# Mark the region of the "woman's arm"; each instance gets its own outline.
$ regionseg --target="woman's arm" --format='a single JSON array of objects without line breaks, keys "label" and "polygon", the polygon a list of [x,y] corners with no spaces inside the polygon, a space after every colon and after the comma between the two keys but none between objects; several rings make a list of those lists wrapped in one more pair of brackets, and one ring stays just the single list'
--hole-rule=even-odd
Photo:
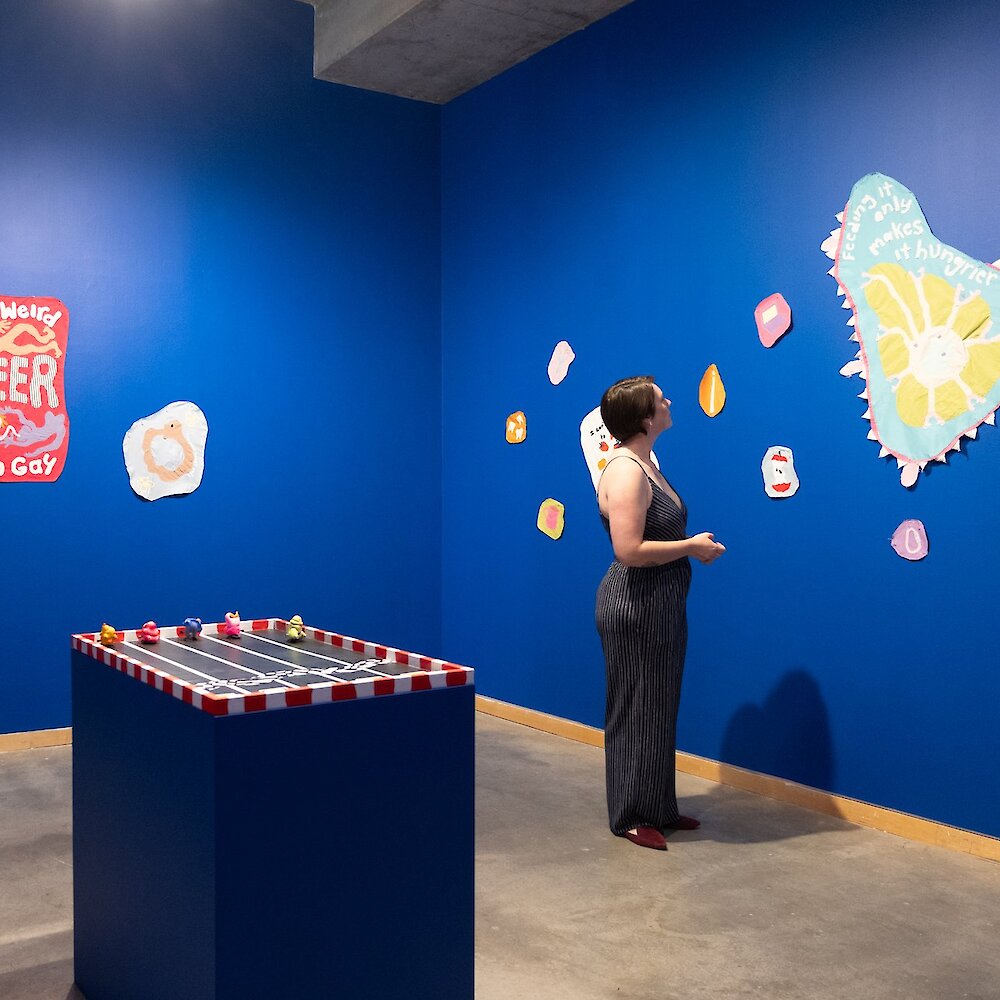
[{"label": "woman's arm", "polygon": [[635,462],[623,457],[609,465],[602,478],[601,485],[604,494],[615,558],[628,567],[649,567],[662,565],[693,554],[690,539],[675,541],[655,541],[643,540],[646,516],[652,497],[652,489],[641,467]]},{"label": "woman's arm", "polygon": [[713,533],[703,532],[683,540],[673,541],[652,541],[643,539],[646,515],[652,499],[652,489],[646,476],[638,464],[627,459],[620,459],[608,466],[600,482],[600,492],[603,493],[615,556],[624,565],[634,567],[652,567],[666,564],[685,557],[692,557],[706,565],[726,551],[723,545],[714,541]]}]

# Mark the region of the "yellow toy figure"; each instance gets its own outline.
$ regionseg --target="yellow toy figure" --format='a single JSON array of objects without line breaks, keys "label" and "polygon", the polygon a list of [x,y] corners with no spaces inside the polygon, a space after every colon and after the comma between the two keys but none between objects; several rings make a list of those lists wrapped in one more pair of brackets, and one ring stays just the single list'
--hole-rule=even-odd
[{"label": "yellow toy figure", "polygon": [[301,616],[295,615],[290,620],[286,631],[286,635],[289,641],[299,641],[305,637],[305,628]]},{"label": "yellow toy figure", "polygon": [[116,628],[104,622],[101,627],[99,641],[104,645],[110,647],[114,645],[118,638]]}]

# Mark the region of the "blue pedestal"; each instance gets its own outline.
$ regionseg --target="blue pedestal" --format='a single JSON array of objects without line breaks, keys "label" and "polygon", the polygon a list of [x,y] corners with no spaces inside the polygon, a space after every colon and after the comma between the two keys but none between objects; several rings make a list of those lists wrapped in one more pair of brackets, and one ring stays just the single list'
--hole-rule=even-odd
[{"label": "blue pedestal", "polygon": [[473,1000],[474,692],[470,685],[216,718],[73,650],[73,769],[75,976],[87,1000],[351,1000]]}]

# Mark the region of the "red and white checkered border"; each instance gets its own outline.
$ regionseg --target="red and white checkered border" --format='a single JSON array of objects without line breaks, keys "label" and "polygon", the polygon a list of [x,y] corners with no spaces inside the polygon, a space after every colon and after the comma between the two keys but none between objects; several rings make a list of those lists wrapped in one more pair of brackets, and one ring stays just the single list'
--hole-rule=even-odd
[{"label": "red and white checkered border", "polygon": [[[214,716],[222,716],[369,697],[414,692],[473,684],[474,670],[449,662],[307,626],[309,636],[320,642],[412,667],[412,673],[382,678],[335,679],[328,682],[265,693],[231,694],[200,693],[194,686],[144,662],[125,655],[101,644],[98,633],[75,634],[71,638],[72,648],[98,661]],[[287,619],[255,619],[241,623],[244,631],[287,630]],[[117,632],[118,641],[140,642],[138,629]],[[177,637],[184,637],[184,626],[161,627],[161,634],[173,632]],[[224,634],[224,623],[203,624],[203,630]]]}]

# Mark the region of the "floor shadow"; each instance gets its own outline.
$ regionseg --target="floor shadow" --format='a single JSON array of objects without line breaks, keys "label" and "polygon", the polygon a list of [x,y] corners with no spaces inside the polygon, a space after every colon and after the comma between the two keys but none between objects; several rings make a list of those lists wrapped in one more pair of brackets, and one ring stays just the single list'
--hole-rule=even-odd
[{"label": "floor shadow", "polygon": [[776,842],[825,833],[852,834],[860,829],[841,818],[780,802],[769,797],[718,784],[710,792],[694,795],[679,793],[678,802],[682,814],[697,817],[703,825],[695,831],[667,831],[667,840],[682,843],[703,841],[734,845]]},{"label": "floor shadow", "polygon": [[[745,704],[736,711],[724,732],[720,760],[741,768],[823,790],[833,787],[835,769],[828,713],[816,682],[805,670],[793,670],[783,677],[761,705]],[[679,803],[682,814],[698,817],[703,823],[698,831],[672,831],[669,838],[681,841],[708,840],[734,844],[776,841],[834,831],[848,832],[857,829],[838,816],[815,811],[721,784],[706,794],[685,796],[679,787]]]}]

